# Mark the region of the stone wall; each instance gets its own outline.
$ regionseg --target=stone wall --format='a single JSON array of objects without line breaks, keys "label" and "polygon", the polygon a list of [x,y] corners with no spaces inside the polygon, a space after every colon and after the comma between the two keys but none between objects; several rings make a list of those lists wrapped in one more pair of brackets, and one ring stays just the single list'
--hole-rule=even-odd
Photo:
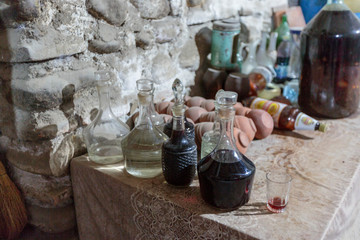
[{"label": "stone wall", "polygon": [[69,177],[69,163],[71,159],[86,152],[81,136],[82,128],[91,122],[90,117],[98,105],[98,101],[93,74],[99,68],[110,70],[115,73],[114,85],[112,93],[112,106],[116,114],[125,121],[132,102],[136,101],[135,80],[142,78],[150,78],[156,82],[155,100],[172,98],[171,85],[174,78],[180,78],[192,94],[198,93],[194,87],[201,77],[203,64],[210,50],[211,38],[211,21],[236,16],[240,10],[250,15],[242,19],[249,29],[251,39],[258,38],[264,22],[269,22],[272,7],[286,4],[288,0],[151,0],[147,1],[139,0],[0,0],[0,157],[6,158],[12,177],[24,195],[29,213],[29,223],[46,232],[58,233],[74,228],[76,224],[72,196],[71,181]]}]

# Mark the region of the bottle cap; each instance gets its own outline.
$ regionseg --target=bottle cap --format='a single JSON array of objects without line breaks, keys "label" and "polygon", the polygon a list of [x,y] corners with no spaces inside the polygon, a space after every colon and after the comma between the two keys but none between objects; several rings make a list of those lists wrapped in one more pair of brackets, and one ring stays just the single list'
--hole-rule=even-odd
[{"label": "bottle cap", "polygon": [[213,30],[226,31],[240,31],[241,26],[240,23],[241,22],[234,22],[230,23],[230,22],[219,21],[215,21],[213,24]]},{"label": "bottle cap", "polygon": [[184,97],[183,91],[184,93],[184,87],[181,81],[177,78],[173,81],[172,88],[174,94],[175,100],[175,105],[182,105],[184,100],[183,101]]},{"label": "bottle cap", "polygon": [[216,101],[217,101],[219,105],[227,106],[231,106],[231,107],[236,104],[238,96],[239,95],[235,92],[229,91],[223,91],[217,99]]},{"label": "bottle cap", "polygon": [[324,132],[325,132],[327,127],[326,126],[324,123],[320,123],[319,127],[319,131]]}]

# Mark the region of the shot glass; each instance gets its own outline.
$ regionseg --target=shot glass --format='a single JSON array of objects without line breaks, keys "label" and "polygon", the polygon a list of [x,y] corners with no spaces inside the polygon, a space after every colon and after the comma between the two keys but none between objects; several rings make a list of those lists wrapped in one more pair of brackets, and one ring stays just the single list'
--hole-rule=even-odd
[{"label": "shot glass", "polygon": [[267,190],[267,206],[268,210],[275,213],[279,213],[284,212],[287,205],[288,204],[290,187],[291,185],[292,177],[283,170],[272,170],[266,174]]}]

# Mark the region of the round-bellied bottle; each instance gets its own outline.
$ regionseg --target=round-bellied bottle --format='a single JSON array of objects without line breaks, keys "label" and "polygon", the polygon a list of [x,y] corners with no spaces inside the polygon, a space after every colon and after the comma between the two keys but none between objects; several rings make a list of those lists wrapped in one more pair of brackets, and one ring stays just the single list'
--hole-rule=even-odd
[{"label": "round-bellied bottle", "polygon": [[233,92],[226,92],[219,100],[220,137],[217,145],[213,151],[205,157],[200,160],[197,168],[200,186],[201,196],[206,202],[215,207],[223,209],[234,209],[244,205],[249,201],[250,196],[256,169],[254,164],[236,148],[233,130],[233,122],[235,114],[234,105],[237,101],[237,93]]}]

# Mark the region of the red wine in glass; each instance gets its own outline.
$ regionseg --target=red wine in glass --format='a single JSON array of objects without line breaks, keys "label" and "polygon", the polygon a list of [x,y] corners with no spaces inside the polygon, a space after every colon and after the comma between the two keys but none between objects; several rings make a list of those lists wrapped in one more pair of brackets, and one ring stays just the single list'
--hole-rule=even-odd
[{"label": "red wine in glass", "polygon": [[280,197],[274,197],[268,200],[267,208],[272,212],[279,213],[284,211],[287,204],[286,200]]}]

